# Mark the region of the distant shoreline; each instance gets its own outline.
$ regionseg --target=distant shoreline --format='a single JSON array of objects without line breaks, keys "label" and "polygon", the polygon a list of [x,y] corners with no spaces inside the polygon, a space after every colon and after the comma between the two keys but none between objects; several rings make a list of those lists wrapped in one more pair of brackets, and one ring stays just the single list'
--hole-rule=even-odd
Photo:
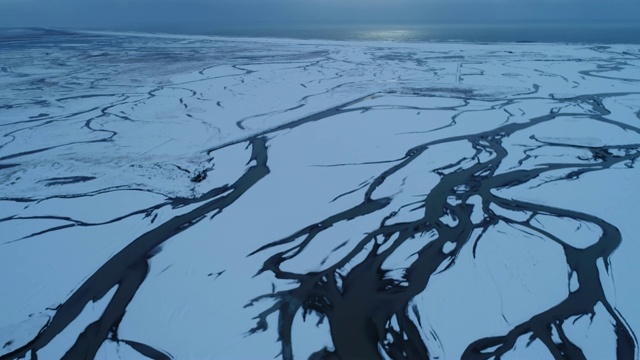
[{"label": "distant shoreline", "polygon": [[70,29],[54,28],[0,28],[0,39],[10,33],[16,34],[22,32],[25,36],[29,32],[74,33],[90,34],[112,36],[160,37],[165,38],[238,41],[273,42],[303,41],[308,42],[333,44],[340,43],[356,43],[361,45],[398,44],[442,43],[449,44],[517,44],[564,45],[640,45],[640,25],[638,25],[637,42],[577,41],[549,41],[520,39],[487,41],[458,39],[426,39],[419,40],[402,30],[388,30],[382,34],[370,33],[368,37],[364,36],[353,38],[349,37],[339,38],[322,37],[320,33],[317,37],[287,36],[282,34],[256,33],[248,30],[243,33],[215,33],[207,34],[151,31],[121,30]]},{"label": "distant shoreline", "polygon": [[[309,25],[286,26],[270,25],[232,26],[217,25],[207,26],[194,26],[190,28],[150,27],[126,30],[144,33],[159,33],[175,35],[195,35],[237,38],[261,38],[307,40],[370,41],[413,43],[430,42],[497,43],[558,43],[581,44],[640,44],[640,23],[558,23],[508,24],[501,23],[497,24],[470,24],[450,25],[446,24],[426,25]],[[108,29],[83,29],[90,31],[103,31]],[[124,32],[119,29],[111,29],[117,32]]]}]

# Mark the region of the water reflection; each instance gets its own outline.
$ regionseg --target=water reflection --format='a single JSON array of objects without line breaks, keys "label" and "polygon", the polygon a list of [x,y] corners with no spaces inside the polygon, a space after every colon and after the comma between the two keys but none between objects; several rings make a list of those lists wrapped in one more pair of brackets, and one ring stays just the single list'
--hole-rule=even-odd
[{"label": "water reflection", "polygon": [[414,29],[389,29],[387,30],[361,30],[357,31],[354,35],[358,40],[373,41],[395,41],[393,42],[415,41],[421,36],[429,35],[423,30],[422,34],[418,31]]},{"label": "water reflection", "polygon": [[[193,28],[191,33],[237,37],[264,37],[306,39],[345,40],[395,42],[461,41],[480,42],[515,42],[526,41],[549,42],[606,43],[640,43],[640,23],[626,23],[576,24],[570,23],[506,24],[470,24],[374,25],[343,25],[309,24],[293,26],[266,24],[256,24],[249,26]],[[190,32],[183,29],[175,32]]]}]

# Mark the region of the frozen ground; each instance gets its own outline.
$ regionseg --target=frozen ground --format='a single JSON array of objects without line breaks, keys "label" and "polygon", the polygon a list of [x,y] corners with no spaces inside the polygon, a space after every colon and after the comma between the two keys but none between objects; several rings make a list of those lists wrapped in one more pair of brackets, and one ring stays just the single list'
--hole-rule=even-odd
[{"label": "frozen ground", "polygon": [[2,30],[0,42],[0,359],[337,359],[638,359],[636,332],[640,327],[638,191],[640,146],[640,46],[599,46],[534,44],[368,43],[75,33],[35,30]]}]

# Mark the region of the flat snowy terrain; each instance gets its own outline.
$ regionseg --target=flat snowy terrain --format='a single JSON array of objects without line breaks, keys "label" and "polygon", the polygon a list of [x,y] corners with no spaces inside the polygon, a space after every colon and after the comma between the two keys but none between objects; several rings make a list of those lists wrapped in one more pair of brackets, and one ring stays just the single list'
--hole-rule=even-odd
[{"label": "flat snowy terrain", "polygon": [[640,331],[640,237],[638,207],[640,203],[640,45],[550,45],[546,44],[368,43],[81,33],[35,30],[2,30],[0,40],[0,359],[574,359],[639,359],[635,331]]}]

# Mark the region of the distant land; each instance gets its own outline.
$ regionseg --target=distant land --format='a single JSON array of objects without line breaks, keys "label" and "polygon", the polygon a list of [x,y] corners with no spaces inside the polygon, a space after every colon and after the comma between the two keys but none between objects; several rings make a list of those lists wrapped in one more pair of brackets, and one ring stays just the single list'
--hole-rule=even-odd
[{"label": "distant land", "polygon": [[[607,22],[597,23],[583,22],[579,23],[565,22],[539,22],[532,23],[430,24],[312,24],[282,25],[270,23],[258,23],[249,25],[200,23],[174,25],[160,24],[156,25],[150,24],[130,27],[129,30],[137,31],[182,34],[214,35],[236,37],[256,37],[279,38],[335,40],[414,42],[443,41],[483,42],[522,42],[612,44],[619,43],[640,44],[640,22]],[[120,28],[110,29],[101,27],[87,30],[124,30]]]}]

